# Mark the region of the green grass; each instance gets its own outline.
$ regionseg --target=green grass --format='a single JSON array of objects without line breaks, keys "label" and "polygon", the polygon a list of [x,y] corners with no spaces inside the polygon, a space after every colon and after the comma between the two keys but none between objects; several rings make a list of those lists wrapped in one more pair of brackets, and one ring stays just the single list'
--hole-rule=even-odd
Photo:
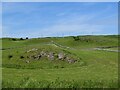
[{"label": "green grass", "polygon": [[[2,47],[6,50],[2,50],[2,86],[8,88],[8,87],[19,88],[117,88],[118,86],[118,54],[117,52],[101,51],[92,49],[98,47],[114,46],[118,46],[118,36],[112,35],[110,36],[79,36],[80,40],[76,41],[74,41],[73,37],[55,38],[37,38],[26,40],[21,40],[21,42],[18,38],[17,41],[13,41],[9,38],[3,38],[2,41]],[[48,59],[44,57],[40,60],[36,60],[28,59],[27,56],[37,54],[42,51],[60,53],[60,52],[64,53],[70,57],[77,59],[78,60],[74,63],[70,63],[63,61],[57,60],[57,57],[55,60],[51,61]],[[35,52],[35,51],[29,53],[25,52],[32,49],[33,48],[35,48],[39,50]],[[26,59],[30,61],[30,63],[25,63]],[[24,56],[25,58],[20,59],[20,56]],[[116,48],[111,48],[112,50],[116,50]],[[13,57],[9,58],[10,54]]]},{"label": "green grass", "polygon": [[113,47],[115,48],[109,48],[109,50],[119,50],[119,48],[117,47]]}]

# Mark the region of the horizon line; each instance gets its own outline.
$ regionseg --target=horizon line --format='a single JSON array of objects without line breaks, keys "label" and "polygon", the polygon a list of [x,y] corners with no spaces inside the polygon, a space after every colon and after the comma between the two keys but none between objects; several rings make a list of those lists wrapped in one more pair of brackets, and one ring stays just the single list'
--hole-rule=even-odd
[{"label": "horizon line", "polygon": [[92,34],[88,34],[84,35],[74,35],[62,36],[47,36],[43,37],[45,36],[39,37],[28,37],[29,36],[23,37],[0,37],[1,38],[21,38],[25,39],[26,37],[31,38],[29,39],[36,38],[61,38],[65,37],[78,36],[107,36],[116,35],[120,35],[120,34],[98,34],[90,35]]}]

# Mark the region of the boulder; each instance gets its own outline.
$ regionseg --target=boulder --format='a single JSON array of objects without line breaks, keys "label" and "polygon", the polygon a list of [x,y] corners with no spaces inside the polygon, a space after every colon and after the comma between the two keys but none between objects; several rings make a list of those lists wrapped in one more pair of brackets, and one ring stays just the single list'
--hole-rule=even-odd
[{"label": "boulder", "polygon": [[26,60],[26,63],[30,63],[30,61]]},{"label": "boulder", "polygon": [[32,51],[37,51],[39,49],[34,48],[32,49],[30,50]]},{"label": "boulder", "polygon": [[66,61],[69,63],[75,63],[77,61],[73,59],[74,58],[66,57]]},{"label": "boulder", "polygon": [[41,51],[40,55],[43,56],[47,56],[47,53],[43,51]]},{"label": "boulder", "polygon": [[52,52],[51,51],[48,55],[48,57],[50,60],[54,60],[54,53]]},{"label": "boulder", "polygon": [[75,63],[77,61],[73,59],[69,59],[68,62],[69,63]]},{"label": "boulder", "polygon": [[58,56],[59,61],[60,60],[64,60],[65,59],[65,55],[63,53],[59,53]]}]

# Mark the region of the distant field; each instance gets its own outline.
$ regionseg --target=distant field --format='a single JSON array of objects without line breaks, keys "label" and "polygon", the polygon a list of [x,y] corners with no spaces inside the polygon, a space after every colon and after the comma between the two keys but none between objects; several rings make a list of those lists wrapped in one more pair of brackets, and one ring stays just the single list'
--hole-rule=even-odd
[{"label": "distant field", "polygon": [[[99,35],[101,36],[86,36],[72,37],[74,36],[66,37],[61,37],[36,38],[25,40],[21,40],[17,38],[3,38],[2,41],[2,49],[1,47],[2,53],[2,84],[3,88],[9,88],[7,87],[18,88],[117,88],[118,86],[118,53],[120,52],[113,52],[115,51],[113,50],[118,50],[118,36],[116,35],[111,35],[105,36]],[[108,49],[112,50],[112,52],[110,51],[97,50],[93,48],[97,48],[99,47],[113,47]]]}]

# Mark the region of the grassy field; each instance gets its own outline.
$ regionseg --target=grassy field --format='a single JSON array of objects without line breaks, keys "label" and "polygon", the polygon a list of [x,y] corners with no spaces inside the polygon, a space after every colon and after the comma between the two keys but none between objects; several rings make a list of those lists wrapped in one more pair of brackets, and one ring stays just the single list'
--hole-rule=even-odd
[{"label": "grassy field", "polygon": [[[110,35],[106,36],[79,36],[77,41],[72,37],[74,36],[66,37],[58,37],[36,38],[25,40],[20,40],[16,37],[15,40],[11,38],[2,38],[2,87],[5,88],[57,88],[117,88],[118,86],[118,52],[113,52],[100,50],[96,50],[93,48],[104,47],[110,47],[115,46],[115,48],[108,48],[112,50],[117,50],[118,44],[118,36],[116,35]],[[40,52],[54,53],[55,54],[53,55],[58,55],[60,53],[65,54],[66,59],[68,57],[72,60],[77,60],[74,62],[68,62],[67,59],[61,60],[59,60],[57,56],[54,56],[53,60],[49,58],[44,56],[39,59],[33,58],[31,57],[34,56],[39,55]]]}]

